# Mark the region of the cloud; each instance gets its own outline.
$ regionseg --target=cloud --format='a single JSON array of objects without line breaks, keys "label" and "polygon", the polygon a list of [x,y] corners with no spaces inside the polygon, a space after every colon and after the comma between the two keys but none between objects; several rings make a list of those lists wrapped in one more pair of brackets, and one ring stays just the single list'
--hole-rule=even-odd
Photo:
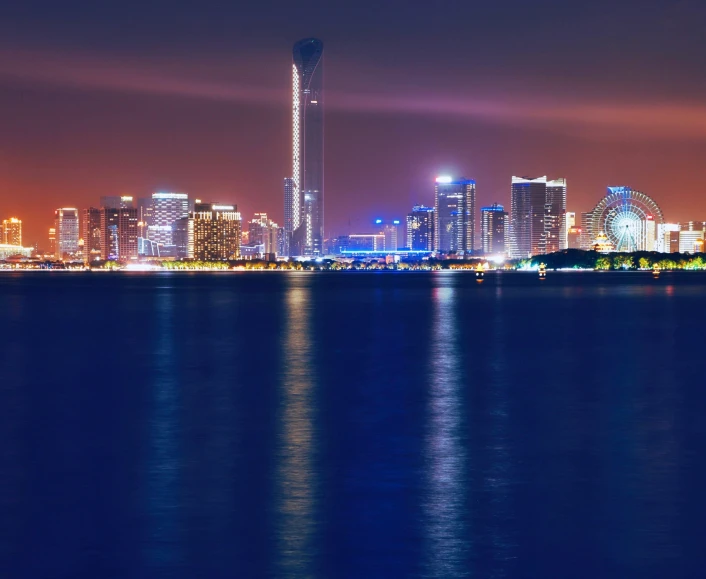
[{"label": "cloud", "polygon": [[[466,119],[516,126],[539,126],[589,137],[624,139],[648,137],[674,139],[706,139],[706,106],[678,103],[652,103],[646,102],[620,103],[584,101],[574,98],[553,96],[553,92],[516,97],[501,90],[497,98],[479,98],[456,93],[452,96],[441,93],[421,94],[416,90],[385,94],[385,86],[381,92],[364,93],[353,90],[327,90],[327,109],[332,110],[378,114],[396,114],[451,117],[462,121]],[[280,88],[246,85],[233,81],[224,71],[205,67],[190,59],[175,61],[136,59],[131,60],[83,55],[78,53],[57,53],[0,49],[0,81],[20,81],[87,90],[98,90],[277,106],[287,104],[288,92]]]}]

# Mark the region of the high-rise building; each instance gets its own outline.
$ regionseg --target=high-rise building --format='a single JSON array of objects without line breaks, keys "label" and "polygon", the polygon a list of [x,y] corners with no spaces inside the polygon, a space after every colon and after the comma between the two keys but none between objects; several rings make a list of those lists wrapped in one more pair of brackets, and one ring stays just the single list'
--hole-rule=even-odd
[{"label": "high-rise building", "polygon": [[15,217],[3,220],[0,231],[1,232],[0,239],[0,243],[16,246],[22,246],[22,221]]},{"label": "high-rise building", "polygon": [[441,252],[472,253],[475,248],[474,238],[475,234],[475,211],[476,183],[472,180],[460,179],[455,181],[450,177],[443,176],[436,179],[435,188],[435,209],[434,213],[435,225],[434,250]]},{"label": "high-rise building", "polygon": [[101,209],[91,207],[83,210],[82,228],[83,250],[83,256],[84,262],[88,263],[97,259],[101,259],[101,247],[102,243],[101,226]]},{"label": "high-rise building", "polygon": [[593,223],[592,212],[582,212],[581,216],[579,238],[579,248],[585,250],[590,250],[594,239],[598,233],[593,231]]},{"label": "high-rise building", "polygon": [[574,225],[568,228],[567,237],[567,249],[582,249],[582,229]]},{"label": "high-rise building", "polygon": [[119,260],[123,261],[138,258],[138,208],[102,208],[100,212],[101,234],[101,260]]},{"label": "high-rise building", "polygon": [[569,246],[568,237],[569,229],[577,226],[576,219],[576,212],[565,212],[565,224],[566,236],[565,247],[567,248],[571,247]]},{"label": "high-rise building", "polygon": [[566,232],[565,216],[566,210],[566,179],[547,180],[546,176],[534,178],[513,176],[511,186],[510,226],[508,233],[509,256],[513,258],[525,258],[535,255],[553,252],[565,248]]},{"label": "high-rise building", "polygon": [[79,249],[79,217],[77,208],[60,208],[55,211],[55,228],[56,242],[55,255],[58,259],[62,259],[66,257],[75,257]]},{"label": "high-rise building", "polygon": [[49,249],[49,254],[55,257],[57,252],[56,249],[56,228],[50,228],[48,233]]},{"label": "high-rise building", "polygon": [[348,236],[347,248],[342,249],[342,253],[371,252],[379,252],[381,253],[386,251],[385,244],[385,238],[384,234],[352,234]]},{"label": "high-rise building", "polygon": [[151,197],[145,198],[138,198],[137,202],[138,216],[138,229],[140,237],[147,239],[150,225],[153,225],[153,202]]},{"label": "high-rise building", "polygon": [[434,208],[423,206],[425,205],[416,205],[407,216],[406,221],[406,247],[413,251],[423,251],[430,252],[434,250]]},{"label": "high-rise building", "polygon": [[268,218],[266,213],[255,213],[253,219],[248,223],[249,245],[261,247],[260,253],[268,255],[271,254],[280,254],[279,241],[279,232],[280,228],[278,224]]},{"label": "high-rise building", "polygon": [[481,208],[481,232],[482,250],[484,255],[501,255],[505,254],[505,235],[507,215],[502,205],[496,203],[490,206]]},{"label": "high-rise building", "polygon": [[542,252],[546,254],[556,252],[566,248],[566,178],[547,180],[544,219],[544,246]]},{"label": "high-rise building", "polygon": [[398,220],[393,220],[392,223],[384,224],[382,232],[385,238],[385,251],[396,251],[399,249],[398,238],[398,232],[400,221]]},{"label": "high-rise building", "polygon": [[225,205],[214,203],[198,203],[195,207],[190,220],[193,222],[189,226],[193,232],[193,254],[194,259],[203,260],[218,260],[237,259],[240,255],[241,229],[241,216],[235,205]]},{"label": "high-rise building", "polygon": [[292,177],[285,180],[285,229],[290,239],[289,255],[319,256],[323,251],[324,227],[324,189],[323,48],[323,43],[314,37],[296,42],[293,49],[293,99],[292,106],[293,118],[292,149],[293,171]]},{"label": "high-rise building", "polygon": [[155,241],[164,246],[173,246],[173,224],[179,219],[189,216],[189,204],[188,195],[184,193],[160,192],[152,194],[152,214],[150,219],[150,223],[147,228],[147,235],[150,240]]}]

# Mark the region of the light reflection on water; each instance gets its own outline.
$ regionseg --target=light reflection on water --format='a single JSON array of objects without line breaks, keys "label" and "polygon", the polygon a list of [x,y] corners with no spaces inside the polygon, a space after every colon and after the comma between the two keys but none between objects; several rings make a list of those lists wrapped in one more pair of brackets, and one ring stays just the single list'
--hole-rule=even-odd
[{"label": "light reflection on water", "polygon": [[426,441],[426,457],[428,484],[428,494],[424,504],[427,577],[469,577],[468,560],[472,546],[469,540],[469,518],[472,508],[468,503],[467,455],[462,427],[463,404],[461,398],[461,392],[464,386],[462,367],[459,354],[455,283],[458,276],[440,275],[435,277],[435,286],[432,291],[433,315],[429,385],[430,389]]},{"label": "light reflection on water", "polygon": [[156,343],[152,389],[152,414],[149,420],[149,438],[146,489],[148,521],[148,536],[145,545],[145,554],[148,566],[159,576],[168,577],[182,566],[185,554],[181,543],[183,536],[181,517],[182,504],[180,499],[181,455],[179,440],[181,429],[180,416],[181,406],[176,347],[174,297],[173,293],[168,291],[155,294],[154,301],[156,313]]},{"label": "light reflection on water", "polygon": [[283,336],[283,375],[281,385],[279,432],[276,444],[275,457],[277,468],[274,511],[276,520],[277,551],[273,562],[275,577],[310,577],[314,575],[317,552],[315,537],[317,529],[315,497],[317,492],[316,472],[314,467],[315,439],[313,423],[315,419],[314,388],[314,348],[311,335],[310,320],[312,305],[308,279],[302,276],[290,276],[290,285],[286,297],[286,318]]}]

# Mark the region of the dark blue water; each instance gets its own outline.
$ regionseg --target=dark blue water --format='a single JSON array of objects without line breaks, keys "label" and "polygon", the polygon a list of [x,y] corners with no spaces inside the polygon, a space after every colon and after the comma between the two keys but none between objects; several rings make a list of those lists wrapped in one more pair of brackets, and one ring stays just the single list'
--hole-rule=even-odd
[{"label": "dark blue water", "polygon": [[664,273],[658,281],[648,273],[553,273],[542,283],[533,274],[501,273],[477,285],[472,273],[366,273],[86,274],[32,272],[0,275],[0,575],[1,579],[310,577],[687,578],[703,576],[706,562],[703,538],[706,515],[705,275]]}]

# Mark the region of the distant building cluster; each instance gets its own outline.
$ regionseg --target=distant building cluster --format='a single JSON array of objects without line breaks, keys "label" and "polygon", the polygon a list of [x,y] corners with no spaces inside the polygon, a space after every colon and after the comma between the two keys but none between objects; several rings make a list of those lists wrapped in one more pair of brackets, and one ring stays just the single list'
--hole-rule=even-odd
[{"label": "distant building cluster", "polygon": [[241,215],[235,205],[191,199],[186,192],[155,192],[150,197],[101,196],[99,206],[80,209],[69,207],[56,209],[48,240],[48,251],[23,247],[22,221],[14,216],[0,221],[0,259],[41,254],[64,260],[91,262],[98,260],[127,262],[141,259],[226,260],[241,259],[315,259],[330,256],[400,255],[429,256],[463,259],[473,257],[522,259],[569,249],[628,252],[641,251],[694,253],[704,251],[704,222],[667,223],[658,204],[647,195],[626,186],[610,187],[593,210],[579,214],[567,210],[567,179],[513,175],[509,183],[510,203],[508,209],[497,203],[478,208],[476,180],[442,175],[429,184],[430,205],[415,204],[403,219],[374,219],[365,230],[343,235],[324,236],[324,99],[323,42],[311,37],[294,43],[291,64],[291,175],[283,179],[284,219],[281,226],[263,212],[257,212],[243,229]]}]

